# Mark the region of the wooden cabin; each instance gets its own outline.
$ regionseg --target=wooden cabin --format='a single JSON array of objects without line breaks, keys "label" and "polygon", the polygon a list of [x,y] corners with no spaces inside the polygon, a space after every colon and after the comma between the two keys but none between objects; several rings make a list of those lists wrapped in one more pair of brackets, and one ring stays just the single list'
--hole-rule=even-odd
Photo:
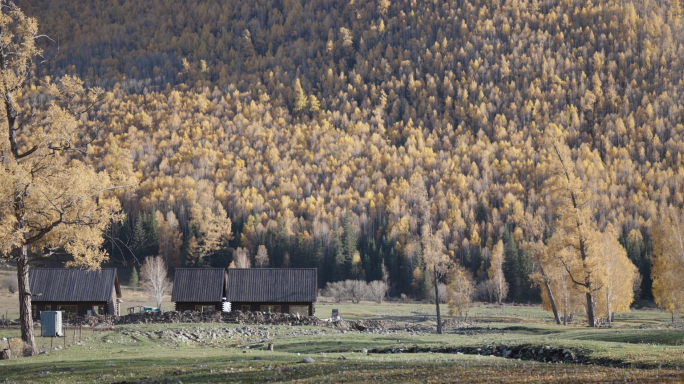
[{"label": "wooden cabin", "polygon": [[39,318],[41,311],[64,311],[64,318],[87,315],[89,310],[91,314],[108,315],[119,315],[120,311],[121,293],[117,272],[115,268],[103,268],[99,270],[56,268],[35,268],[29,270],[29,283],[32,296],[32,312],[34,317]]},{"label": "wooden cabin", "polygon": [[231,305],[233,311],[255,311],[298,314],[312,316],[314,312],[314,304],[317,299],[317,269],[313,268],[301,269],[280,269],[264,268],[234,269],[230,268],[227,273],[227,282],[226,299]]},{"label": "wooden cabin", "polygon": [[176,311],[198,311],[202,312],[207,311],[222,311],[222,301],[225,296],[226,286],[226,273],[224,269],[216,268],[176,268],[171,301],[175,303],[175,307]]}]

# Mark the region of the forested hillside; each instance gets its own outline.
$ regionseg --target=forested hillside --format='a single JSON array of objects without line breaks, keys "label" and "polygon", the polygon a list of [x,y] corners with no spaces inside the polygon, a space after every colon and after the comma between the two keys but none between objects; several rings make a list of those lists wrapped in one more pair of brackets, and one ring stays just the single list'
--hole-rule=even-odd
[{"label": "forested hillside", "polygon": [[[161,252],[174,264],[228,266],[235,249],[245,247],[253,259],[260,244],[267,247],[271,266],[318,266],[321,282],[355,277],[373,280],[382,278],[382,264],[388,269],[393,294],[425,295],[428,285],[419,241],[420,219],[412,194],[413,185],[424,182],[429,194],[432,225],[453,257],[484,280],[492,251],[501,238],[505,245],[504,271],[509,284],[508,301],[539,301],[538,288],[531,288],[532,257],[518,246],[527,236],[521,224],[528,217],[542,217],[549,235],[554,231],[553,200],[544,184],[550,175],[542,134],[552,122],[561,128],[572,151],[575,169],[593,195],[590,205],[600,231],[612,224],[643,279],[641,297],[650,298],[650,229],[661,208],[684,205],[683,130],[684,52],[680,1],[504,1],[236,1],[74,1],[22,0],[17,3],[40,23],[41,30],[55,41],[43,39],[45,62],[35,63],[38,74],[75,74],[107,90],[106,98],[82,120],[101,130],[100,140],[91,144],[91,151],[108,153],[99,166],[111,169],[132,166],[142,183],[135,196],[123,196],[128,219],[118,234],[138,257]],[[195,202],[219,215],[224,208],[232,222],[232,239],[208,253],[193,252],[205,237]],[[38,101],[41,88],[38,84],[23,99]],[[130,253],[110,243],[115,258]]]}]

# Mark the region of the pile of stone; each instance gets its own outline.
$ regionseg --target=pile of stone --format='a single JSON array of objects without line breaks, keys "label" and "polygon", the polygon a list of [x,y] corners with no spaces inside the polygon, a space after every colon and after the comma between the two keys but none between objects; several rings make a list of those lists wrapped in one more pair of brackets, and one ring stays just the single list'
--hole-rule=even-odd
[{"label": "pile of stone", "polygon": [[90,316],[86,318],[74,318],[68,322],[78,324],[88,324],[92,326],[97,326],[101,324],[110,324],[114,325],[131,324],[161,324],[184,323],[222,323],[252,325],[301,325],[317,326],[324,325],[325,322],[313,316],[302,316],[290,314],[267,313],[261,312],[242,312],[238,311],[225,313],[216,311],[205,312],[189,311],[178,312],[176,311],[168,312],[147,312],[114,317],[112,316]]},{"label": "pile of stone", "polygon": [[248,325],[313,326],[322,326],[345,332],[360,332],[380,334],[389,334],[397,332],[425,333],[434,331],[434,325],[422,324],[404,324],[393,321],[366,320],[346,321],[322,320],[314,316],[304,316],[288,314],[257,312],[244,312],[238,311],[225,313],[216,311],[207,312],[185,311],[181,312],[172,311],[168,312],[148,312],[115,317],[111,316],[90,316],[86,318],[76,318],[69,320],[69,324],[81,324],[99,328],[109,326],[131,324],[162,324],[185,323],[218,323]]},{"label": "pile of stone", "polygon": [[401,324],[394,321],[366,320],[348,321],[341,320],[339,321],[328,321],[322,325],[324,325],[336,329],[347,331],[356,331],[372,333],[387,333],[392,331],[397,332],[401,331],[408,332],[429,332],[434,330],[434,327],[423,324]]},{"label": "pile of stone", "polygon": [[471,325],[470,324],[463,321],[451,319],[448,319],[442,322],[442,326],[443,330],[449,330],[456,329],[454,330],[463,329],[467,329],[471,327]]},{"label": "pile of stone", "polygon": [[121,336],[129,338],[139,342],[144,339],[161,340],[167,340],[175,343],[207,345],[218,344],[229,342],[243,341],[264,342],[271,337],[268,327],[251,327],[245,326],[240,328],[218,327],[193,327],[167,330],[149,331],[143,331],[132,329],[127,329],[120,332]]}]

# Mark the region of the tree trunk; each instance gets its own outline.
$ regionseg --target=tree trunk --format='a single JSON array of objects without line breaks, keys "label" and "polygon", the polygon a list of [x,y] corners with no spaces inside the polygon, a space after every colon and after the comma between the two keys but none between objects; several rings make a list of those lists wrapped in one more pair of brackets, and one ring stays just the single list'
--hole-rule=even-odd
[{"label": "tree trunk", "polygon": [[17,263],[17,270],[20,311],[21,337],[24,344],[24,356],[33,356],[36,352],[32,314],[31,293],[29,283],[28,245],[23,245],[21,249],[21,255]]},{"label": "tree trunk", "polygon": [[546,275],[542,265],[540,263],[540,270],[542,274],[542,279],[543,277],[545,287],[547,291],[548,296],[551,303],[555,321],[558,325],[562,324],[559,316],[558,311],[552,291]]},{"label": "tree trunk", "polygon": [[596,326],[594,309],[594,305],[592,296],[591,292],[587,292],[586,294],[587,304],[587,320],[589,327],[594,327]]},{"label": "tree trunk", "polygon": [[435,288],[435,296],[437,320],[437,334],[442,334],[441,316],[440,312],[438,287],[439,285],[437,277],[436,265],[433,269],[434,274],[434,278],[433,280]]},{"label": "tree trunk", "polygon": [[674,323],[674,309],[671,313],[671,322]]}]

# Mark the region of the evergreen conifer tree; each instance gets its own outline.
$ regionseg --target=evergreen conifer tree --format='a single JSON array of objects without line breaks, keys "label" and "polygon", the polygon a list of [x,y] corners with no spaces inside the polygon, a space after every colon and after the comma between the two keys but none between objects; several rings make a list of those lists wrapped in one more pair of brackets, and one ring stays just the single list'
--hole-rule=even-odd
[{"label": "evergreen conifer tree", "polygon": [[519,266],[519,257],[517,244],[507,229],[503,234],[504,248],[504,260],[503,269],[505,280],[509,283],[508,299],[519,303],[522,293],[522,281],[523,277],[519,275],[521,269]]},{"label": "evergreen conifer tree", "polygon": [[433,288],[433,282],[432,284],[431,274],[423,270],[423,279],[420,288],[420,294],[422,299],[427,299],[429,296],[430,292]]},{"label": "evergreen conifer tree", "polygon": [[146,248],[148,243],[148,236],[147,232],[145,228],[146,215],[144,212],[138,216],[133,232],[132,247],[137,257],[141,257],[145,255]]},{"label": "evergreen conifer tree", "polygon": [[134,266],[131,274],[129,280],[129,287],[132,289],[137,289],[139,284],[139,276],[136,267]]},{"label": "evergreen conifer tree", "polygon": [[347,274],[344,268],[345,264],[345,254],[339,227],[336,220],[333,225],[333,233],[334,261],[334,273],[332,277],[333,281],[338,281],[346,279]]},{"label": "evergreen conifer tree", "polygon": [[344,263],[345,272],[348,277],[352,270],[352,264],[354,255],[357,251],[357,240],[356,235],[354,229],[353,219],[351,211],[347,208],[344,221],[343,234]]},{"label": "evergreen conifer tree", "polygon": [[146,251],[146,255],[155,255],[159,247],[159,223],[157,219],[156,213],[156,209],[153,208],[148,220],[147,236]]}]

